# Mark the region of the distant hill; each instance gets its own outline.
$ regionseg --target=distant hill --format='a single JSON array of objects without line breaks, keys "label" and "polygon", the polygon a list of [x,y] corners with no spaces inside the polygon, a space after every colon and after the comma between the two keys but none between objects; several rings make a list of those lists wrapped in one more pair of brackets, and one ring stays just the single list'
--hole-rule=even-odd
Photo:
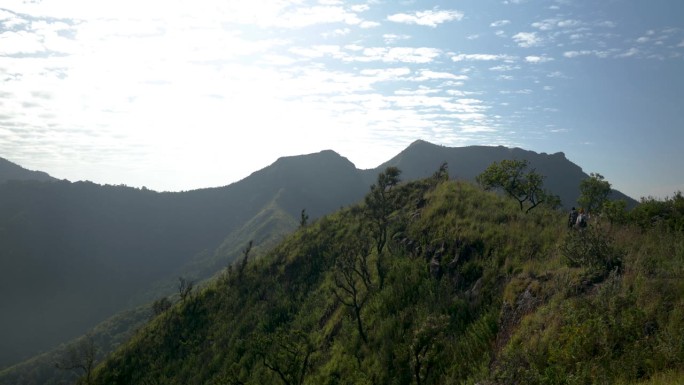
[{"label": "distant hill", "polygon": [[163,193],[120,186],[103,186],[87,182],[60,181],[46,184],[33,181],[9,181],[0,185],[0,270],[5,278],[0,281],[0,289],[4,294],[0,303],[0,369],[81,334],[94,325],[117,312],[172,293],[180,275],[199,281],[224,268],[236,258],[249,240],[255,240],[255,253],[275,242],[298,226],[301,210],[305,208],[311,220],[355,201],[363,194],[363,183],[352,163],[332,151],[325,151],[318,154],[281,158],[272,165],[228,186],[180,193]]},{"label": "distant hill", "polygon": [[10,180],[24,180],[47,181],[54,181],[57,180],[44,172],[28,170],[3,158],[0,158],[0,184]]},{"label": "distant hill", "polygon": [[[448,163],[450,178],[472,181],[491,164],[506,159],[516,159],[529,161],[530,167],[546,177],[543,185],[554,193],[560,196],[563,206],[569,208],[575,205],[580,194],[579,185],[582,180],[590,177],[580,167],[566,158],[564,153],[560,152],[554,154],[538,153],[517,148],[481,146],[455,147],[446,147],[433,144],[419,139],[398,155],[374,169],[365,171],[365,179],[371,184],[377,173],[390,166],[395,166],[402,170],[402,178],[408,180],[414,180],[427,177],[434,173],[444,161]],[[632,198],[614,189],[611,199],[625,199],[628,203],[628,207],[633,207],[637,202]]]},{"label": "distant hill", "polygon": [[395,157],[375,169],[359,170],[347,159],[332,151],[283,158],[242,180],[227,186],[177,193],[160,193],[144,189],[79,182],[58,181],[47,184],[34,181],[9,181],[0,185],[0,270],[8,277],[0,282],[0,289],[5,294],[0,304],[0,341],[0,370],[77,336],[116,313],[174,293],[179,275],[197,281],[211,277],[239,257],[248,241],[254,240],[253,255],[261,255],[298,227],[301,210],[305,209],[311,220],[361,200],[379,173],[389,166],[398,166],[402,171],[401,179],[407,181],[431,176],[445,160],[452,178],[471,180],[493,162],[512,158],[529,160],[532,166],[547,177],[546,186],[560,196],[565,206],[574,205],[579,192],[579,182],[589,176],[561,153],[550,155],[517,149],[476,146],[452,149],[418,140]]}]

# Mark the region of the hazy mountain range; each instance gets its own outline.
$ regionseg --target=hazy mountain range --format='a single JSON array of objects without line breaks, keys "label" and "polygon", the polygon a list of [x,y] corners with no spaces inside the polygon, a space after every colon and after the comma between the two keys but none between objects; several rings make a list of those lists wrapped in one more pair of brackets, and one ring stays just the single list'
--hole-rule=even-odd
[{"label": "hazy mountain range", "polygon": [[[0,300],[0,369],[10,366],[77,336],[118,312],[136,307],[173,292],[179,275],[198,282],[212,276],[237,258],[249,240],[254,240],[256,254],[274,245],[286,234],[297,228],[302,208],[313,219],[360,200],[381,171],[388,166],[398,166],[402,171],[401,180],[413,180],[431,175],[446,161],[451,178],[471,180],[493,162],[505,159],[525,159],[540,173],[547,176],[545,186],[560,197],[565,207],[574,205],[579,195],[579,182],[589,175],[562,154],[541,154],[516,148],[474,146],[459,148],[442,147],[418,140],[395,157],[375,169],[359,170],[347,159],[332,151],[284,158],[238,182],[222,187],[174,193],[82,182],[59,181],[42,172],[29,171],[0,158],[0,269],[3,273],[0,289],[4,294]],[[614,190],[614,197],[627,199],[631,206],[637,202]]]}]

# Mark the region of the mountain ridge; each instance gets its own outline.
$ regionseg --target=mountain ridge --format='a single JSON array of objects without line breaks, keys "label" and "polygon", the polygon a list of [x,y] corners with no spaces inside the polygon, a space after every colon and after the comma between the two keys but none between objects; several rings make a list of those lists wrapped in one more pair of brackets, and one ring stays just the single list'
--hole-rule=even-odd
[{"label": "mountain ridge", "polygon": [[[65,268],[46,257],[52,253],[62,257],[65,265],[89,268],[84,274],[90,284],[109,282],[114,289],[101,295],[119,303],[122,291],[128,299],[119,309],[138,306],[174,291],[177,277],[184,276],[195,281],[208,278],[240,256],[248,240],[255,240],[254,252],[264,252],[298,226],[301,211],[305,210],[312,220],[361,200],[380,172],[389,165],[402,169],[401,179],[408,181],[430,176],[447,160],[452,178],[471,179],[492,162],[511,156],[529,157],[540,173],[544,174],[543,161],[557,162],[574,177],[563,178],[570,197],[578,195],[579,180],[588,176],[561,153],[546,155],[520,149],[479,146],[452,148],[417,140],[396,156],[374,169],[360,170],[348,159],[330,149],[311,154],[281,157],[269,166],[256,171],[239,181],[224,186],[179,192],[159,192],[122,186],[98,185],[91,182],[58,181],[50,184],[28,181],[11,181],[0,185],[0,241],[0,267],[5,271],[36,271],[34,266],[54,267],[41,273],[46,279],[44,289],[27,287],[24,276],[16,274],[1,288],[12,295],[23,292],[36,294],[29,303],[38,304],[45,295],[61,295],[59,281],[78,282],[75,277],[64,272]],[[5,352],[0,355],[0,368],[6,367],[21,346],[28,345],[19,332],[5,321],[0,330],[12,332],[1,336],[6,342]],[[92,289],[73,287],[66,298],[83,298],[77,308],[92,309],[105,307]],[[95,315],[82,313],[80,319],[90,319],[90,325],[80,323],[79,330],[64,335],[75,336],[94,324]],[[7,307],[1,313],[14,314],[18,325],[28,316],[14,308]],[[49,349],[48,344],[19,355],[25,357],[39,350]],[[113,313],[102,312],[95,318],[102,320]],[[76,324],[65,315],[62,325]],[[48,326],[33,325],[35,330],[49,329]],[[16,296],[9,303],[20,303],[21,297]],[[49,320],[50,314],[37,317],[28,317]],[[127,265],[129,259],[137,261],[131,267]],[[34,202],[43,202],[37,208]]]},{"label": "mountain ridge", "polygon": [[26,169],[21,166],[1,157],[0,158],[0,184],[10,180],[25,180],[48,181],[56,181],[57,179],[42,171],[35,171]]}]

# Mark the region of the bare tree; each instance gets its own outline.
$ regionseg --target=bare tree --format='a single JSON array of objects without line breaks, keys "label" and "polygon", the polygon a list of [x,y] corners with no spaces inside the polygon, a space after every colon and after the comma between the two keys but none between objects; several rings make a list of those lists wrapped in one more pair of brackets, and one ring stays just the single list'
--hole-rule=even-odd
[{"label": "bare tree", "polygon": [[65,355],[59,361],[55,363],[55,367],[59,369],[73,371],[81,376],[84,380],[86,385],[90,385],[92,380],[91,379],[93,368],[94,370],[97,351],[92,334],[87,334],[69,347]]},{"label": "bare tree", "polygon": [[285,385],[302,385],[310,366],[310,359],[315,350],[314,346],[306,333],[299,331],[287,332],[279,331],[259,341],[258,354],[261,356],[263,365],[277,375]]},{"label": "bare tree", "polygon": [[253,240],[249,240],[248,244],[243,252],[243,258],[238,268],[238,279],[241,281],[247,264],[253,244]]},{"label": "bare tree", "polygon": [[191,294],[194,284],[192,281],[187,280],[183,277],[179,277],[178,280],[179,280],[178,287],[179,294],[182,301],[185,301]]},{"label": "bare tree", "polygon": [[368,257],[370,253],[369,246],[360,246],[362,247],[345,246],[337,259],[335,267],[333,293],[340,302],[353,310],[356,321],[359,334],[362,340],[366,343],[368,342],[361,316],[361,312],[369,297],[373,288],[371,276],[368,266]]}]

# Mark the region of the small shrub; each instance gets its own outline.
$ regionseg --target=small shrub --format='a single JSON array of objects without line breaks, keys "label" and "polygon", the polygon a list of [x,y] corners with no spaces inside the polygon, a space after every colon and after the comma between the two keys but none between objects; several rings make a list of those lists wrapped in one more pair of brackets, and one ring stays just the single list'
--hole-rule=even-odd
[{"label": "small shrub", "polygon": [[590,277],[600,281],[604,278],[613,270],[619,271],[622,267],[623,252],[614,245],[614,241],[609,235],[602,232],[600,228],[596,227],[592,227],[582,231],[574,231],[569,233],[561,247],[561,253],[567,260],[570,267],[581,267],[586,268]]}]

